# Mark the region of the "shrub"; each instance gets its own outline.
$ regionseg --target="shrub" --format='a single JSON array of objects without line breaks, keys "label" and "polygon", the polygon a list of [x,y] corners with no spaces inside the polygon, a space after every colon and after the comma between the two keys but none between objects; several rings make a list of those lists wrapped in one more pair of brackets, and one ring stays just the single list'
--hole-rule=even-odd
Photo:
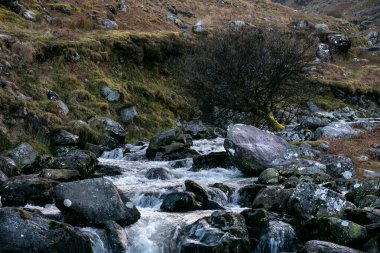
[{"label": "shrub", "polygon": [[240,29],[219,32],[198,42],[180,61],[177,78],[180,83],[185,85],[186,90],[196,99],[203,112],[209,117],[216,116],[213,108],[217,107],[220,112],[231,111],[254,115],[257,124],[264,121],[276,131],[282,128],[273,117],[274,108],[297,103],[299,95],[306,80],[308,63],[311,58],[311,40],[303,35],[289,32],[284,32],[275,30],[271,31],[255,29]]}]

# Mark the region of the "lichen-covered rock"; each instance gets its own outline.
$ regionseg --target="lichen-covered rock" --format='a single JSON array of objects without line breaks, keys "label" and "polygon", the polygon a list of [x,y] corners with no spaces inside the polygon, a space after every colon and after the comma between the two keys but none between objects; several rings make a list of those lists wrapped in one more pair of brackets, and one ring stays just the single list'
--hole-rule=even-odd
[{"label": "lichen-covered rock", "polygon": [[317,239],[331,241],[338,244],[346,246],[352,246],[357,247],[358,245],[362,245],[367,237],[367,232],[365,227],[353,222],[348,220],[344,220],[333,217],[326,217],[322,218],[314,218],[308,221],[306,226],[310,237]]},{"label": "lichen-covered rock", "polygon": [[345,200],[344,196],[325,187],[310,183],[300,183],[296,188],[291,196],[289,200],[288,205],[289,210],[299,217],[307,219],[314,217],[341,217],[343,214],[345,209],[350,206],[350,203]]},{"label": "lichen-covered rock", "polygon": [[210,216],[200,219],[194,223],[184,228],[179,234],[176,245],[177,245],[180,253],[198,253],[202,252],[225,253],[233,252],[246,253],[250,252],[250,245],[247,228],[246,227],[243,216],[239,214],[220,211],[215,211]]},{"label": "lichen-covered rock", "polygon": [[335,178],[339,178],[350,179],[356,177],[356,174],[353,162],[350,158],[342,156],[328,155],[324,155],[319,158],[319,161],[326,165],[326,173]]},{"label": "lichen-covered rock", "polygon": [[97,179],[89,179],[85,180],[59,184],[53,189],[52,194],[56,205],[65,217],[65,221],[69,223],[85,226],[97,226],[109,220],[113,220],[124,226],[134,223],[140,218],[140,214],[132,202],[122,194],[119,194],[118,190],[111,181],[103,178]]},{"label": "lichen-covered rock", "polygon": [[155,157],[157,152],[159,152],[160,148],[164,147],[173,143],[172,142],[185,144],[185,137],[181,129],[177,128],[175,128],[161,133],[155,136],[150,140],[149,145],[149,146],[146,152],[146,156],[149,158],[153,158]]},{"label": "lichen-covered rock", "polygon": [[258,180],[257,182],[260,184],[271,185],[278,184],[279,182],[279,173],[276,169],[272,168],[269,168],[265,170],[259,175]]},{"label": "lichen-covered rock", "polygon": [[0,252],[5,253],[18,253],[29,252],[33,253],[42,252],[51,252],[70,253],[74,251],[78,253],[92,253],[92,244],[90,238],[85,235],[77,229],[68,224],[58,222],[44,218],[43,216],[36,212],[32,212],[21,209],[7,207],[9,208],[0,208]]},{"label": "lichen-covered rock", "polygon": [[378,197],[380,197],[380,180],[374,179],[370,180],[366,179],[368,180],[358,181],[354,182],[350,188],[349,189],[348,193],[345,195],[347,199],[348,200],[352,202],[356,205],[359,205],[360,201],[366,197],[368,195],[374,195]]},{"label": "lichen-covered rock", "polygon": [[343,246],[330,242],[315,240],[311,240],[306,243],[305,248],[305,252],[308,253],[324,253],[328,252],[339,253],[360,253],[361,251],[350,248]]},{"label": "lichen-covered rock", "polygon": [[23,167],[23,166],[32,164],[36,159],[38,155],[38,153],[30,144],[26,143],[23,143],[11,151],[9,153],[9,157],[13,159],[16,163],[19,166]]},{"label": "lichen-covered rock", "polygon": [[49,204],[53,203],[53,200],[49,193],[52,188],[60,182],[57,181],[43,178],[39,178],[33,175],[29,176],[22,176],[14,177],[0,184],[0,192],[1,200],[4,206],[23,206],[29,204],[44,206],[45,204]]},{"label": "lichen-covered rock", "polygon": [[96,166],[98,163],[96,156],[91,152],[90,151],[78,150],[74,150],[69,152],[65,153],[57,158],[53,163],[53,168],[56,169],[60,169],[77,170],[83,178],[91,176],[95,171]]},{"label": "lichen-covered rock", "polygon": [[195,197],[196,196],[192,193],[186,192],[174,192],[166,195],[160,208],[165,211],[172,212],[182,212],[193,211],[201,208],[196,204]]},{"label": "lichen-covered rock", "polygon": [[272,166],[274,160],[283,159],[289,146],[289,144],[283,139],[275,135],[271,134],[249,125],[238,124],[236,125],[232,125],[228,127],[227,136],[224,145],[229,157],[233,164],[237,166],[244,174],[252,176],[253,175],[258,175],[267,168]]}]

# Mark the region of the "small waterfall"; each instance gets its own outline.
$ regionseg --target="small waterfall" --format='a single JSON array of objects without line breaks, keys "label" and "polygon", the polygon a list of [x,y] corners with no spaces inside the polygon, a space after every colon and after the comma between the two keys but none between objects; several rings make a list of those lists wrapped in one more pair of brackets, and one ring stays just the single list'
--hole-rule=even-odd
[{"label": "small waterfall", "polygon": [[107,250],[105,244],[104,246],[104,241],[99,234],[100,233],[97,229],[88,227],[87,227],[79,229],[81,230],[81,231],[89,236],[92,243],[92,249],[93,253],[111,253],[111,252]]}]

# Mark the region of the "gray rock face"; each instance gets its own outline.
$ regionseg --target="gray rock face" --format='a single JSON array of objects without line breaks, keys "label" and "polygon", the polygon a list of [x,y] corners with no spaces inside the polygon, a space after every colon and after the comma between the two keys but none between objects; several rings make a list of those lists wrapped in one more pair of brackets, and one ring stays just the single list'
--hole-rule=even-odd
[{"label": "gray rock face", "polygon": [[101,94],[106,98],[108,102],[118,102],[120,100],[121,96],[121,94],[116,90],[110,88],[106,86],[103,86],[101,90]]},{"label": "gray rock face", "polygon": [[335,178],[340,178],[349,179],[353,178],[357,175],[356,174],[353,163],[351,159],[347,157],[330,155],[325,155],[321,157],[320,157],[319,161],[326,165],[326,173]]},{"label": "gray rock face", "polygon": [[289,148],[289,144],[283,139],[275,135],[263,131],[255,127],[241,124],[233,125],[228,127],[227,136],[224,145],[228,155],[233,164],[237,166],[244,174],[251,175],[258,175],[264,170],[272,165],[274,160],[283,159],[288,148]]},{"label": "gray rock face", "polygon": [[296,188],[289,200],[288,205],[289,210],[295,213],[299,217],[307,219],[313,217],[340,217],[343,215],[344,211],[350,204],[345,200],[344,196],[341,195],[324,187],[320,186],[310,183],[300,183]]},{"label": "gray rock face", "polygon": [[343,246],[330,242],[315,240],[311,240],[306,243],[305,250],[306,253],[323,253],[327,252],[340,253],[360,253],[360,251],[350,248]]},{"label": "gray rock face", "polygon": [[57,158],[53,163],[53,165],[52,165],[54,169],[62,169],[75,170],[79,172],[82,177],[86,177],[91,176],[95,172],[95,168],[98,162],[96,157],[93,153],[89,151],[78,150],[75,150],[65,153]]},{"label": "gray rock face", "polygon": [[67,116],[69,112],[69,109],[67,105],[61,100],[57,100],[56,102],[55,100],[56,113],[59,115],[63,116]]},{"label": "gray rock face", "polygon": [[54,134],[52,138],[52,142],[56,145],[74,146],[78,144],[79,142],[79,136],[73,134],[63,129],[60,129],[59,131]]},{"label": "gray rock face", "polygon": [[121,120],[124,123],[129,123],[138,115],[137,111],[135,107],[129,107],[121,110],[120,114]]},{"label": "gray rock face", "polygon": [[16,148],[11,151],[10,150],[9,157],[11,158],[15,161],[17,165],[22,167],[23,166],[32,164],[36,159],[38,155],[38,153],[30,144],[26,143],[22,143]]},{"label": "gray rock face", "polygon": [[380,46],[380,37],[378,32],[372,31],[368,34],[367,38],[368,40],[368,45],[371,47]]},{"label": "gray rock face", "polygon": [[0,156],[0,170],[5,173],[8,177],[11,177],[16,176],[20,174],[20,171],[15,162],[15,161],[10,158]]},{"label": "gray rock face", "polygon": [[31,204],[43,206],[46,204],[50,204],[53,203],[53,199],[49,194],[50,189],[51,189],[60,182],[58,182],[53,180],[35,177],[36,176],[22,176],[18,177],[15,177],[7,181],[0,184],[0,195],[2,198],[2,202],[4,206],[23,206],[27,204]]},{"label": "gray rock face", "polygon": [[15,208],[0,208],[0,252],[4,253],[43,252],[57,252],[68,253],[73,252],[73,248],[78,253],[93,253],[90,238],[85,235],[75,228],[67,224],[62,223],[46,219],[37,213]]},{"label": "gray rock face", "polygon": [[208,217],[203,218],[188,226],[180,232],[180,234],[177,240],[177,244],[180,252],[213,252],[224,253],[233,252],[246,253],[251,252],[247,228],[246,229],[244,218],[242,215],[234,213],[229,213],[221,211],[215,211]]},{"label": "gray rock face", "polygon": [[352,128],[348,123],[342,122],[333,122],[328,125],[324,127],[318,128],[316,132],[315,131],[315,136],[318,138],[323,136],[325,137],[329,137],[339,139],[350,138],[358,136],[360,133],[359,131]]},{"label": "gray rock face", "polygon": [[327,44],[321,43],[319,43],[317,49],[316,54],[317,60],[321,61],[322,62],[328,62],[332,60],[332,53],[330,48]]},{"label": "gray rock face", "polygon": [[126,1],[124,0],[118,0],[118,3],[119,11],[124,12],[124,13],[128,11],[127,10]]},{"label": "gray rock face", "polygon": [[88,226],[96,226],[110,220],[114,220],[121,225],[124,226],[134,223],[140,218],[140,214],[132,202],[118,191],[111,181],[103,178],[97,179],[90,179],[79,181],[59,184],[53,189],[52,194],[54,198],[56,206],[58,207],[64,216],[66,221],[73,224]]}]

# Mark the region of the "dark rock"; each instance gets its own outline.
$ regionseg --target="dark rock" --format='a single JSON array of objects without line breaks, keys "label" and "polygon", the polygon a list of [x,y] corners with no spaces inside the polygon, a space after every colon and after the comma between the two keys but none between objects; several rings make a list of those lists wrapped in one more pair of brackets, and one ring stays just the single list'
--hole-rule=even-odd
[{"label": "dark rock", "polygon": [[74,146],[78,144],[79,142],[79,136],[73,134],[65,130],[61,129],[52,135],[52,143],[57,146],[61,145],[68,146]]},{"label": "dark rock", "polygon": [[306,227],[308,234],[311,238],[315,238],[321,240],[325,240],[333,242],[341,245],[348,246],[352,246],[356,247],[363,244],[367,236],[366,228],[360,225],[353,222],[332,217],[325,217],[321,218],[314,218],[308,221]]},{"label": "dark rock", "polygon": [[4,172],[8,177],[16,176],[20,174],[20,170],[17,166],[14,160],[10,159],[12,158],[4,157],[0,156],[0,170]]},{"label": "dark rock", "polygon": [[271,185],[278,184],[279,182],[279,173],[276,169],[272,168],[269,168],[265,170],[259,175],[257,183],[267,185]]},{"label": "dark rock", "polygon": [[358,207],[360,208],[369,207],[375,203],[376,203],[376,201],[380,200],[380,198],[374,195],[368,195],[366,196],[362,199],[359,201]]},{"label": "dark rock", "polygon": [[203,204],[201,204],[203,209],[207,209],[208,207],[209,196],[204,188],[195,182],[191,180],[187,180],[186,179],[185,184],[186,191],[191,192],[195,194],[195,199],[197,202],[201,202]]},{"label": "dark rock", "polygon": [[209,185],[209,187],[218,189],[220,190],[228,197],[232,195],[233,191],[229,186],[222,183],[215,183],[211,185]]},{"label": "dark rock", "polygon": [[380,223],[380,209],[366,208],[361,209],[357,208],[349,208],[345,210],[344,217],[346,219],[357,223],[361,225],[367,225],[376,223]]},{"label": "dark rock", "polygon": [[55,160],[56,159],[51,156],[46,154],[41,154],[43,155],[38,156],[33,164],[26,166],[23,169],[23,173],[26,174],[32,174],[37,173],[44,169],[52,169],[53,167],[53,163]]},{"label": "dark rock", "polygon": [[283,184],[285,188],[296,188],[296,186],[300,183],[300,179],[299,178],[295,176],[290,176],[292,177],[287,178],[284,182]]},{"label": "dark rock", "polygon": [[224,210],[226,209],[217,202],[212,200],[208,200],[207,207],[208,210]]},{"label": "dark rock", "polygon": [[251,207],[253,202],[255,199],[257,195],[262,189],[268,187],[264,185],[253,184],[255,185],[251,185],[245,186],[239,189],[238,192],[239,197],[238,200],[238,204],[242,206],[243,207]]},{"label": "dark rock", "polygon": [[40,172],[39,176],[43,178],[50,179],[63,182],[73,181],[77,180],[81,178],[81,176],[77,170],[59,169],[44,169]]},{"label": "dark rock", "polygon": [[315,240],[311,240],[306,243],[305,248],[305,252],[308,253],[324,253],[328,252],[337,253],[360,253],[360,251],[350,248],[343,246],[330,242]]},{"label": "dark rock", "polygon": [[247,228],[246,228],[243,216],[239,214],[220,211],[216,211],[210,215],[212,216],[205,217],[186,227],[180,232],[176,245],[178,245],[179,252],[187,253],[204,252],[209,252],[222,253],[233,252],[246,253],[250,252],[250,246]]},{"label": "dark rock", "polygon": [[317,48],[316,55],[317,59],[322,62],[330,62],[332,59],[332,53],[330,48],[329,45],[323,43],[319,43]]},{"label": "dark rock", "polygon": [[348,200],[354,203],[355,205],[359,205],[360,201],[366,197],[368,195],[374,195],[380,197],[380,181],[375,179],[371,179],[373,180],[369,180],[354,182],[353,184],[350,188],[348,192],[345,196]]},{"label": "dark rock", "polygon": [[67,222],[84,226],[97,226],[108,220],[113,220],[124,226],[134,223],[140,218],[140,214],[132,202],[122,194],[121,195],[111,181],[103,178],[97,179],[90,179],[79,181],[59,184],[53,189],[52,194],[54,198],[56,206],[58,207],[64,216]]},{"label": "dark rock", "polygon": [[153,179],[168,180],[174,177],[175,176],[166,169],[164,168],[152,168],[148,170],[145,175],[148,179]]},{"label": "dark rock", "polygon": [[331,47],[333,52],[336,53],[347,53],[348,51],[351,47],[351,39],[348,37],[342,34],[332,34],[327,37],[329,44]]},{"label": "dark rock", "polygon": [[174,192],[166,195],[160,208],[165,211],[172,212],[183,212],[198,210],[195,199],[195,195],[193,193],[185,192]]},{"label": "dark rock", "polygon": [[100,157],[102,154],[106,149],[108,150],[112,150],[113,149],[109,149],[102,147],[103,146],[97,145],[90,143],[85,143],[84,149],[93,153],[97,156],[95,157]]},{"label": "dark rock", "polygon": [[120,167],[111,165],[99,164],[95,167],[96,172],[97,172],[103,175],[112,176],[122,175],[123,169]]},{"label": "dark rock", "polygon": [[36,212],[30,212],[23,209],[13,208],[0,208],[0,252],[4,253],[43,252],[49,252],[72,253],[74,248],[76,253],[92,253],[92,245],[89,237],[70,225],[46,219],[41,215]]},{"label": "dark rock", "polygon": [[115,222],[113,221],[106,221],[104,224],[105,229],[110,247],[113,253],[124,253],[127,246],[127,244],[128,240],[125,232],[123,227],[122,227]]},{"label": "dark rock", "polygon": [[181,168],[189,167],[190,161],[192,160],[188,159],[180,159],[182,160],[178,160],[169,162],[168,166],[169,166],[174,169]]},{"label": "dark rock", "polygon": [[32,164],[36,159],[38,155],[38,153],[30,144],[26,143],[22,143],[16,148],[9,152],[9,157],[13,159],[16,163],[17,165],[22,167],[23,166]]},{"label": "dark rock", "polygon": [[62,169],[77,170],[83,178],[91,176],[95,171],[95,166],[96,166],[98,162],[96,157],[92,152],[80,150],[73,150],[58,157],[53,163],[53,167],[56,169]]},{"label": "dark rock", "polygon": [[60,99],[59,95],[55,92],[51,90],[47,89],[47,96],[49,100],[54,100],[52,101],[60,100]]},{"label": "dark rock", "polygon": [[363,247],[364,251],[368,253],[378,253],[380,248],[380,232],[378,232],[378,234],[369,240]]},{"label": "dark rock", "polygon": [[230,165],[229,159],[226,152],[222,151],[220,152],[212,152],[208,154],[195,157],[194,157],[193,161],[193,165],[191,169],[193,171],[198,171],[202,169],[217,168],[217,167],[226,168]]},{"label": "dark rock", "polygon": [[269,226],[269,213],[264,209],[247,209],[240,213],[244,216],[247,226],[252,227],[263,227],[265,228]]},{"label": "dark rock", "polygon": [[276,211],[282,211],[286,210],[288,201],[289,201],[290,197],[293,193],[294,189],[269,188],[263,188],[265,189],[260,190],[252,204],[252,208],[263,208],[267,210]]},{"label": "dark rock", "polygon": [[290,145],[283,139],[275,135],[268,133],[249,125],[237,124],[228,127],[227,137],[224,144],[231,162],[238,167],[241,171],[247,175],[257,175],[267,168],[271,166],[274,160],[279,159],[283,159],[286,152]]},{"label": "dark rock", "polygon": [[22,176],[14,177],[9,180],[0,184],[0,194],[4,206],[23,206],[27,204],[30,204],[42,206],[53,203],[53,200],[49,193],[50,189],[60,182],[48,179],[46,179],[37,177],[32,175],[33,176]]},{"label": "dark rock", "polygon": [[342,156],[328,155],[324,155],[319,158],[319,161],[325,164],[326,166],[326,173],[335,178],[339,178],[350,179],[356,176],[356,171],[355,173],[354,165],[351,159],[347,157]]},{"label": "dark rock", "polygon": [[296,188],[289,200],[288,205],[289,210],[294,212],[298,216],[306,219],[314,217],[332,216],[337,217],[341,217],[343,214],[345,209],[351,205],[347,202],[343,196],[336,192],[330,190],[324,187],[320,186],[310,183],[300,183]]}]

